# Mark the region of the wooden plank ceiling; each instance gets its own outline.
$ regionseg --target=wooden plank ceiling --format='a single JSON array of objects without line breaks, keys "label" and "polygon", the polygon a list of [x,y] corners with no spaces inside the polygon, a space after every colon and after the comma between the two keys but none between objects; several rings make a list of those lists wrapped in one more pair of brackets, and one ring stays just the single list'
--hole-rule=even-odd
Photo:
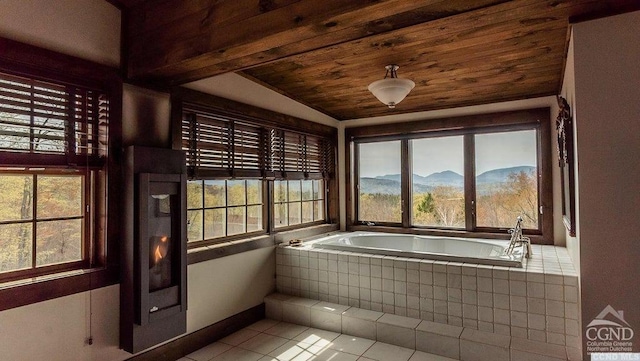
[{"label": "wooden plank ceiling", "polygon": [[[562,80],[566,51],[569,19],[573,17],[591,17],[640,9],[638,0],[605,1],[601,0],[444,0],[420,1],[398,0],[193,0],[185,1],[163,0],[124,1],[126,14],[127,76],[132,80],[166,85],[177,85],[229,72],[236,72],[335,118],[342,120],[481,104],[556,94]],[[399,77],[412,79],[417,85],[406,99],[394,109],[388,109],[367,90],[368,84],[384,77],[386,64],[399,64]]]}]

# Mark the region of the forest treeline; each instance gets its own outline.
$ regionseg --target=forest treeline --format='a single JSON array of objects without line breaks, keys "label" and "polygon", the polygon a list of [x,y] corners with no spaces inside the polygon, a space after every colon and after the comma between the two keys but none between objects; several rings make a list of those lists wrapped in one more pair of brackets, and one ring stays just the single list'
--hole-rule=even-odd
[{"label": "forest treeline", "polygon": [[[190,181],[187,185],[187,234],[189,242],[258,231],[263,229],[263,199],[262,188],[263,180],[208,180],[206,181]],[[323,181],[319,180],[304,180],[300,181],[273,181],[274,210],[273,214],[275,227],[282,227],[315,221],[324,218]]]},{"label": "forest treeline", "polygon": [[[492,227],[501,228],[514,226],[517,215],[524,217],[524,228],[537,229],[538,225],[538,204],[537,183],[535,173],[522,171],[509,174],[507,181],[485,184],[481,185],[477,191],[476,206],[476,222],[478,227]],[[434,187],[430,191],[413,194],[411,211],[412,217],[412,226],[427,226],[453,228],[465,228],[465,209],[464,190],[460,187],[443,185]],[[400,223],[402,219],[401,198],[400,194],[361,193],[359,200],[359,220],[363,221]]]}]

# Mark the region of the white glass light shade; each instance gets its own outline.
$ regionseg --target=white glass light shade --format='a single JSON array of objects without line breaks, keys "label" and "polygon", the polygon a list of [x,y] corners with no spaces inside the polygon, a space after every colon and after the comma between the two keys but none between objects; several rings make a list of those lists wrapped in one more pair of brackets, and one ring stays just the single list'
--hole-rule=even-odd
[{"label": "white glass light shade", "polygon": [[414,82],[408,79],[392,78],[387,78],[375,81],[368,86],[368,90],[380,101],[390,108],[394,108],[396,104],[400,103],[409,93],[415,86]]}]

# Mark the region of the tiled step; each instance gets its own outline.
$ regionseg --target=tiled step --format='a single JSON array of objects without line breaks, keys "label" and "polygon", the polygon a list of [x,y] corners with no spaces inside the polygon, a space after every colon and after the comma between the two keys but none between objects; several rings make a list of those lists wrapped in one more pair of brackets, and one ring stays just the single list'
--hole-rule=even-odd
[{"label": "tiled step", "polygon": [[464,361],[522,361],[527,360],[556,361],[565,360],[580,361],[580,352],[576,349],[487,332],[465,327],[455,326],[342,305],[275,293],[265,297],[267,318],[370,339],[390,344],[426,352]]}]

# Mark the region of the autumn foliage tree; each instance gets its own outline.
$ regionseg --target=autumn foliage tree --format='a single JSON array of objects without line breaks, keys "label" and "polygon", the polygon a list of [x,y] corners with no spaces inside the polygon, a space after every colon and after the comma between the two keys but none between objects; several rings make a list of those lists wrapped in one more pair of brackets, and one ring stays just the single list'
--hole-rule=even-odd
[{"label": "autumn foliage tree", "polygon": [[[4,222],[0,227],[0,245],[3,250],[0,254],[0,272],[32,267],[32,252],[35,252],[35,260],[37,266],[78,260],[82,258],[82,232],[83,228],[82,176],[65,176],[0,174],[0,201],[4,206],[0,208],[0,220]],[[37,186],[34,188],[34,177],[37,177]],[[33,237],[35,232],[36,241],[34,250]],[[37,199],[37,203],[34,211],[34,199]]]},{"label": "autumn foliage tree", "polygon": [[361,193],[359,200],[359,215],[361,220],[376,222],[387,222],[398,223],[402,221],[401,200],[400,195],[375,193]]},{"label": "autumn foliage tree", "polygon": [[524,221],[522,226],[534,229],[538,227],[538,210],[537,181],[535,172],[528,172],[522,171],[509,174],[506,182],[502,183],[494,183],[486,186],[482,189],[482,193],[477,198],[477,223],[480,226],[491,227],[512,227],[517,216],[522,216]]},{"label": "autumn foliage tree", "polygon": [[436,186],[433,191],[425,194],[418,195],[414,197],[414,218],[413,223],[416,225],[421,225],[451,227],[464,227],[464,222],[465,218],[464,211],[464,195],[462,189],[451,186]]},{"label": "autumn foliage tree", "polygon": [[[504,228],[514,227],[516,217],[522,216],[524,220],[524,228],[538,229],[538,194],[536,173],[528,171],[512,172],[504,182],[496,182],[477,185],[476,208],[476,222],[479,227]],[[455,228],[465,228],[465,208],[464,191],[461,187],[447,186],[435,186],[429,192],[413,194],[412,203],[412,224],[418,226],[425,226]],[[400,223],[402,219],[401,196],[397,194],[367,193],[361,193],[359,200],[359,220],[364,221]]]}]

